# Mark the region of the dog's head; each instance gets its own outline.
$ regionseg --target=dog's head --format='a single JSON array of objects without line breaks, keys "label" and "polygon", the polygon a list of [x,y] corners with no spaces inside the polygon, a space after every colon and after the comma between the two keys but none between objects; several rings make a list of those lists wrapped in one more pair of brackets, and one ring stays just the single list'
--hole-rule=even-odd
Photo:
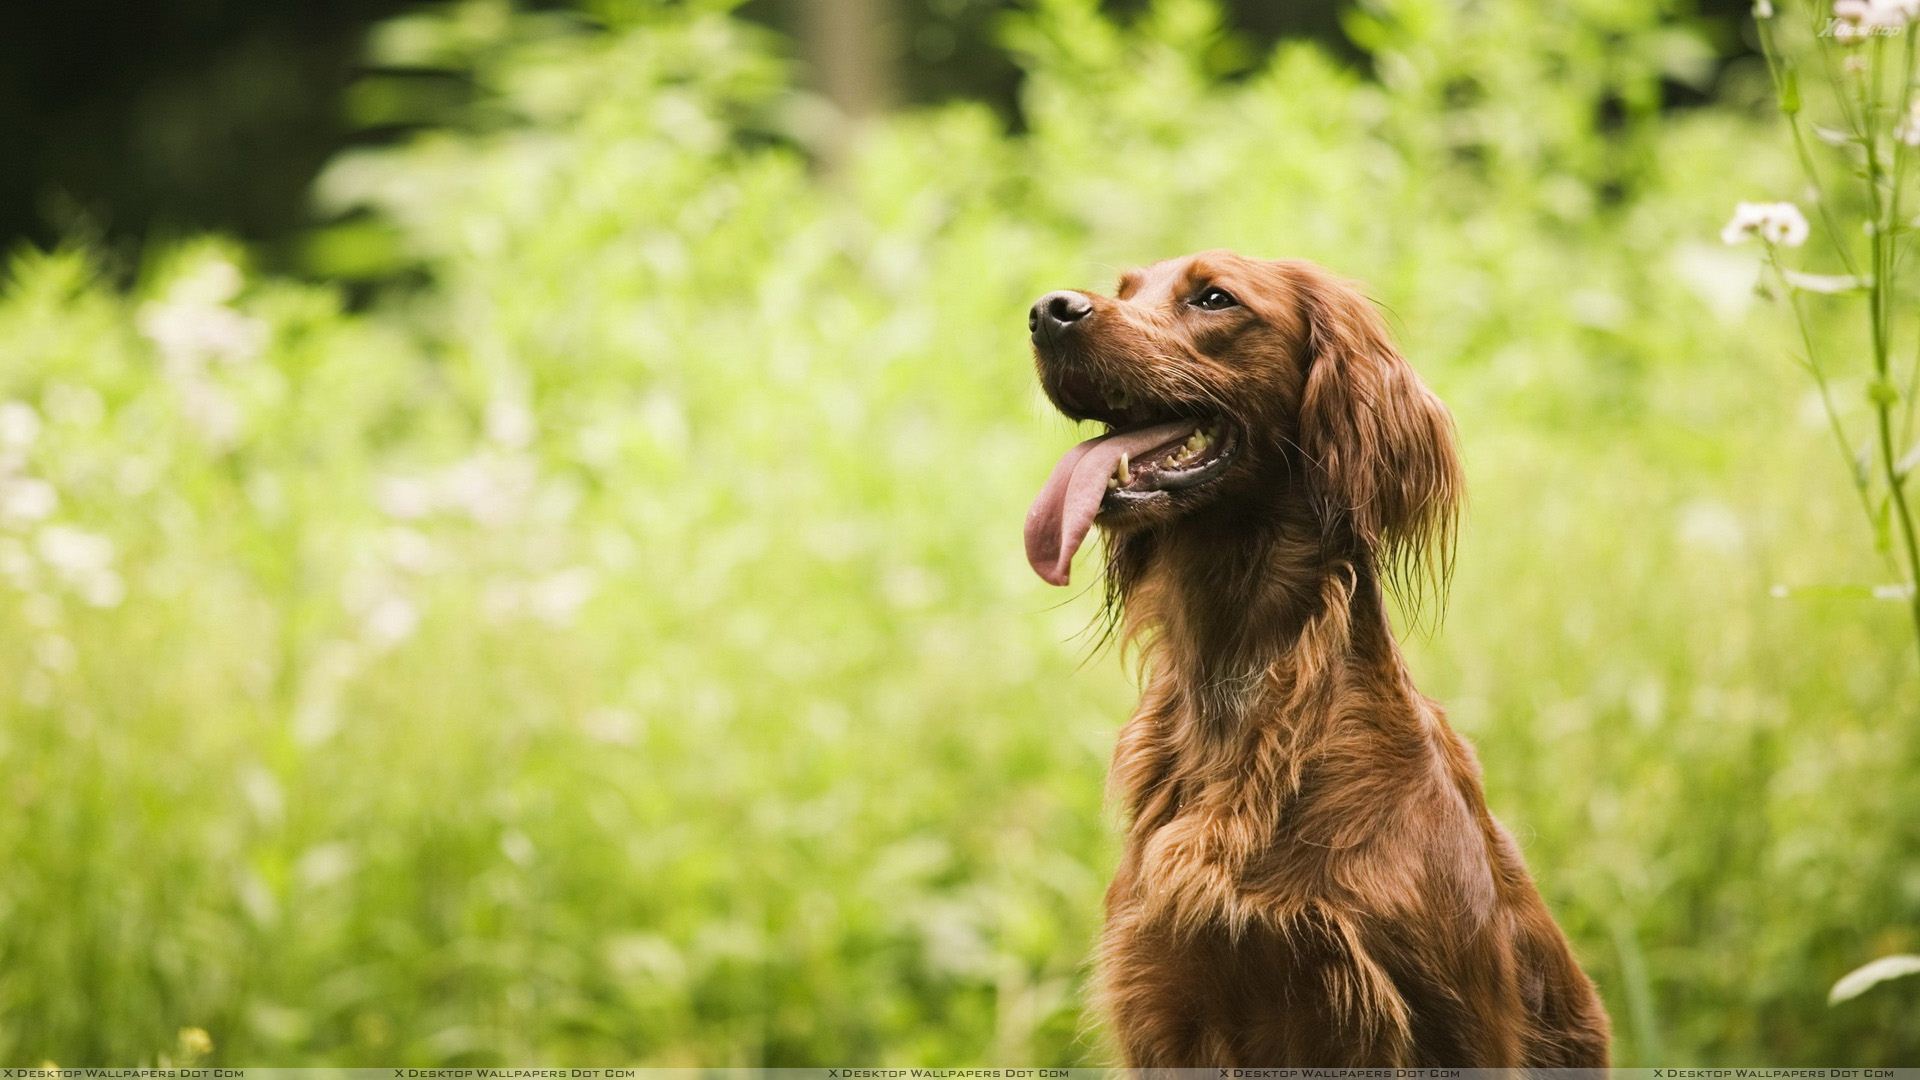
[{"label": "dog's head", "polygon": [[1026,544],[1033,569],[1053,585],[1067,584],[1071,557],[1095,522],[1111,535],[1187,526],[1225,528],[1304,512],[1315,516],[1334,554],[1375,565],[1389,578],[1430,570],[1444,576],[1461,482],[1449,414],[1394,347],[1379,313],[1353,286],[1306,262],[1255,260],[1213,250],[1126,273],[1112,297],[1077,291],[1052,292],[1032,306],[1029,323],[1041,383],[1052,403],[1070,418],[1104,423],[1108,432],[1075,447],[1057,466],[1028,514]]}]

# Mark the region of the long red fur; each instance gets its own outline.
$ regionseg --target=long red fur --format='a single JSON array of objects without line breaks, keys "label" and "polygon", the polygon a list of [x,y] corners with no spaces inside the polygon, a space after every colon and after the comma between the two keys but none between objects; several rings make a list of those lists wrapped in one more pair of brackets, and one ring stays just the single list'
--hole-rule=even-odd
[{"label": "long red fur", "polygon": [[[1109,890],[1099,963],[1104,1012],[1125,1062],[1133,1066],[1605,1066],[1610,1030],[1601,1002],[1533,885],[1514,841],[1487,810],[1475,754],[1413,683],[1388,622],[1387,591],[1443,603],[1462,484],[1450,415],[1393,346],[1379,313],[1350,285],[1305,262],[1260,262],[1211,251],[1128,274],[1115,298],[1087,294],[1094,312],[1066,336],[1036,345],[1043,386],[1070,415],[1094,415],[1069,390],[1078,379],[1125,389],[1135,398],[1220,415],[1241,440],[1229,473],[1210,486],[1101,523],[1106,535],[1109,595],[1146,671],[1143,698],[1114,750],[1110,786],[1130,817],[1124,852]],[[1191,297],[1209,287],[1225,288],[1239,303],[1227,312],[1197,310]]]}]

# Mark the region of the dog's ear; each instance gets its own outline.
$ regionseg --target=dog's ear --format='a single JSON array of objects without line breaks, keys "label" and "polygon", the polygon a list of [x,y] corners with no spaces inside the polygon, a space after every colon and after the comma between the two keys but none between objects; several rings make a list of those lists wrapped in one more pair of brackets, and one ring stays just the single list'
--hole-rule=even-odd
[{"label": "dog's ear", "polygon": [[1299,415],[1298,442],[1304,454],[1310,492],[1327,528],[1358,546],[1408,606],[1417,609],[1429,589],[1442,602],[1451,572],[1456,523],[1463,483],[1450,414],[1393,345],[1382,315],[1354,286],[1315,267],[1292,264],[1303,313],[1306,374]]}]

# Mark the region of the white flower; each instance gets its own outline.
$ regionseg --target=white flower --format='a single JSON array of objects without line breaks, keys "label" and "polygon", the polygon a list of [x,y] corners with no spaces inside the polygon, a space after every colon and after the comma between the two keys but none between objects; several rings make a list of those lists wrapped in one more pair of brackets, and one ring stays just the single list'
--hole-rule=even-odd
[{"label": "white flower", "polygon": [[20,477],[9,480],[0,480],[0,524],[15,525],[33,524],[48,518],[58,506],[58,496],[52,485],[43,480],[29,477]]},{"label": "white flower", "polygon": [[392,647],[410,638],[416,632],[420,619],[420,612],[414,604],[403,596],[396,594],[378,599],[364,616],[363,630],[367,638],[377,647]]},{"label": "white flower", "polygon": [[566,626],[573,622],[578,611],[598,590],[592,571],[583,567],[576,567],[555,573],[532,583],[526,593],[527,608],[534,616],[554,626]]},{"label": "white flower", "polygon": [[1836,39],[1846,43],[1853,43],[1875,35],[1889,35],[1898,33],[1910,22],[1920,15],[1920,0],[1835,0],[1830,31]]},{"label": "white flower", "polygon": [[212,258],[203,262],[190,273],[176,280],[169,288],[169,296],[180,301],[208,305],[226,304],[238,296],[244,283],[242,272],[230,261],[223,258]]},{"label": "white flower", "polygon": [[485,426],[488,437],[498,445],[511,450],[522,450],[531,443],[536,427],[533,415],[525,405],[509,399],[496,399],[488,405],[485,417]]},{"label": "white flower", "polygon": [[243,282],[239,269],[225,260],[212,260],[171,284],[163,298],[143,304],[136,318],[141,332],[154,342],[175,373],[194,370],[208,359],[236,363],[255,358],[264,349],[268,334],[265,323],[235,310],[229,303],[238,295]]},{"label": "white flower", "polygon": [[403,526],[395,526],[386,530],[385,536],[388,558],[392,565],[401,570],[416,573],[426,573],[433,569],[436,561],[436,554],[432,542],[425,534],[414,528]]},{"label": "white flower", "polygon": [[50,566],[64,575],[77,576],[91,573],[111,567],[114,554],[113,544],[107,538],[66,525],[53,525],[41,531],[36,539],[40,557]]},{"label": "white flower", "polygon": [[1897,124],[1894,130],[1894,137],[1909,146],[1920,146],[1920,98],[1916,98],[1911,104],[1908,115]]},{"label": "white flower", "polygon": [[110,568],[88,576],[78,586],[81,596],[89,604],[98,608],[109,608],[117,606],[125,597],[125,586],[121,576]]},{"label": "white flower", "polygon": [[231,395],[212,379],[194,375],[180,379],[178,386],[182,413],[202,439],[218,448],[229,448],[239,440],[244,419],[242,411]]},{"label": "white flower", "polygon": [[502,524],[517,515],[538,483],[537,470],[529,459],[483,452],[458,462],[444,470],[438,478],[438,490],[443,505],[463,511],[477,524],[491,526]]},{"label": "white flower", "polygon": [[36,411],[27,403],[16,401],[0,402],[0,447],[15,450],[24,450],[33,444],[41,429],[40,419]]},{"label": "white flower", "polygon": [[600,742],[617,745],[631,745],[635,743],[640,725],[637,717],[629,710],[621,708],[602,708],[589,713],[582,720],[582,728],[589,737]]},{"label": "white flower", "polygon": [[376,499],[382,510],[390,516],[404,520],[415,520],[426,516],[435,509],[435,494],[431,484],[421,478],[396,476],[384,479],[380,483]]},{"label": "white flower", "polygon": [[1722,241],[1730,245],[1738,244],[1756,235],[1770,245],[1797,247],[1804,243],[1809,233],[1808,223],[1796,205],[1790,202],[1768,203],[1741,202],[1737,205],[1733,216],[1721,232]]},{"label": "white flower", "polygon": [[177,367],[191,368],[207,358],[235,364],[252,359],[262,351],[266,342],[268,328],[260,321],[223,306],[207,306],[170,302],[149,302],[141,307],[137,320],[141,332],[157,346],[164,358]]},{"label": "white flower", "polygon": [[1774,16],[1775,11],[1770,0],[1755,0],[1752,11],[1753,17],[1757,20],[1769,19]]},{"label": "white flower", "polygon": [[42,529],[35,540],[42,561],[87,602],[97,607],[113,607],[125,597],[125,585],[113,567],[114,547],[107,538],[69,526],[53,525]]},{"label": "white flower", "polygon": [[538,470],[532,459],[522,455],[483,450],[425,476],[392,476],[382,480],[375,498],[384,513],[398,520],[416,520],[438,513],[464,513],[481,526],[497,526],[519,515],[538,485]]}]

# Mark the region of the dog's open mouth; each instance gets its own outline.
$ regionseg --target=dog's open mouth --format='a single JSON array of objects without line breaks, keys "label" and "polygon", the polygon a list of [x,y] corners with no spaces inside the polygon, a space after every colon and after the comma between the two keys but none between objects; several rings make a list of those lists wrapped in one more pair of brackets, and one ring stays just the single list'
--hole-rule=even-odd
[{"label": "dog's open mouth", "polygon": [[1196,487],[1215,479],[1231,460],[1235,448],[1231,430],[1217,420],[1163,419],[1123,425],[1115,422],[1110,432],[1075,445],[1057,464],[1028,512],[1025,527],[1025,547],[1031,565],[1042,578],[1055,586],[1069,583],[1071,561],[1096,519],[1169,498],[1173,492]]}]

